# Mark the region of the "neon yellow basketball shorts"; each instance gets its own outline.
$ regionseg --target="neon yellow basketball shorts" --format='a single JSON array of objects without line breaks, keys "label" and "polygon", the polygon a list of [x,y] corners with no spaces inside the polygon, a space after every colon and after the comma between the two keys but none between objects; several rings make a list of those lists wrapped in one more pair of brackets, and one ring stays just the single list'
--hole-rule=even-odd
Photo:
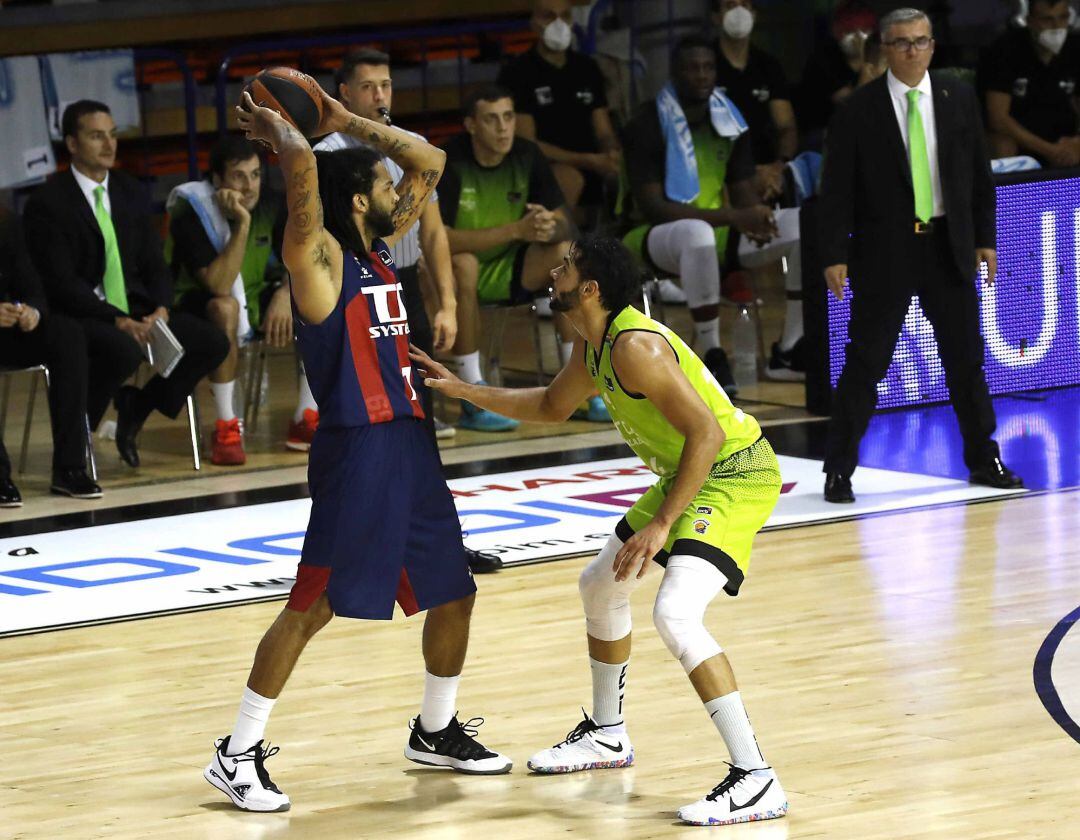
[{"label": "neon yellow basketball shorts", "polygon": [[[782,484],[778,461],[767,439],[761,438],[756,442],[715,465],[703,487],[671,529],[663,550],[653,559],[664,567],[670,554],[687,554],[700,557],[716,566],[728,579],[723,589],[731,596],[737,595],[748,568],[753,539],[775,508]],[[616,527],[616,535],[624,541],[648,524],[659,509],[674,481],[674,477],[665,477],[643,494]]]}]

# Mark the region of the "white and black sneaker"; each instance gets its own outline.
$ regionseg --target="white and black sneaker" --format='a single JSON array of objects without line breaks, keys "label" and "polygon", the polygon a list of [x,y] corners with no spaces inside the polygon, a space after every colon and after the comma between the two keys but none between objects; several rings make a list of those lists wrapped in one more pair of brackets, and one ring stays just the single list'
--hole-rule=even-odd
[{"label": "white and black sneaker", "polygon": [[788,809],[787,798],[773,770],[769,768],[751,771],[729,764],[730,770],[725,779],[703,798],[679,809],[677,816],[685,823],[696,825],[722,825],[779,818],[784,816]]},{"label": "white and black sneaker", "polygon": [[227,795],[238,808],[258,812],[277,812],[290,810],[290,800],[271,780],[264,764],[265,760],[278,753],[279,747],[263,749],[261,740],[245,752],[234,755],[227,754],[231,735],[217,741],[215,755],[204,771],[204,778],[212,785]]},{"label": "white and black sneaker", "polygon": [[771,380],[776,381],[803,382],[806,377],[806,360],[805,337],[801,337],[788,351],[782,351],[778,342],[773,342],[770,359],[765,369],[765,376]]},{"label": "white and black sneaker", "polygon": [[527,766],[535,772],[548,774],[569,773],[588,770],[627,767],[633,763],[634,751],[624,727],[620,727],[618,731],[612,731],[612,727],[601,727],[586,714],[583,720],[558,744],[537,753],[530,758]]},{"label": "white and black sneaker", "polygon": [[478,726],[482,725],[484,718],[474,717],[462,725],[455,716],[445,728],[437,732],[430,733],[424,730],[418,715],[410,724],[411,734],[404,752],[406,758],[417,763],[438,767],[447,767],[462,773],[480,775],[495,775],[509,773],[512,767],[511,759],[487,749],[475,739]]}]

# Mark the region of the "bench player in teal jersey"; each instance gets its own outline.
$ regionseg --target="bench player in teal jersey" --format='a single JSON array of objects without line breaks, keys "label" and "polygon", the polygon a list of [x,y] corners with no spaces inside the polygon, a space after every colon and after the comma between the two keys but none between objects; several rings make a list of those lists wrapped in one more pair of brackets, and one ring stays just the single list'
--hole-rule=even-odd
[{"label": "bench player in teal jersey", "polygon": [[531,757],[529,767],[536,772],[555,773],[629,766],[635,755],[621,712],[632,640],[629,597],[654,562],[664,568],[652,618],[671,653],[678,658],[730,752],[730,772],[707,796],[678,810],[680,819],[691,824],[724,824],[784,816],[788,802],[777,777],[760,752],[726,656],[702,623],[706,607],[721,590],[736,596],[746,575],[753,538],[773,510],[782,487],[777,459],[754,418],[735,407],[702,362],[677,335],[629,305],[640,296],[640,272],[627,248],[612,238],[585,238],[574,243],[560,266],[552,270],[552,309],[566,313],[579,334],[571,359],[547,388],[505,389],[465,383],[430,358],[414,349],[411,357],[426,369],[427,385],[503,415],[527,421],[553,422],[567,419],[586,397],[599,392],[624,440],[659,478],[618,524],[607,545],[584,570],[578,583],[585,610],[593,688],[593,710],[562,742]]}]

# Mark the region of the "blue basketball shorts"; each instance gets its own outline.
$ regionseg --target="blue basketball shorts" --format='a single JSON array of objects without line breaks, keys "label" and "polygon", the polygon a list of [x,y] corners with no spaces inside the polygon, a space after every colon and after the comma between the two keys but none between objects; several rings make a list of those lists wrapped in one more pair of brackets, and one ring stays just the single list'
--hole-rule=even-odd
[{"label": "blue basketball shorts", "polygon": [[467,596],[477,591],[464,552],[458,515],[442,472],[436,449],[418,419],[407,418],[359,427],[317,429],[311,446],[308,471],[312,508],[295,583],[287,607],[305,612],[324,591],[335,614],[350,618],[391,619],[396,601],[408,616]]}]

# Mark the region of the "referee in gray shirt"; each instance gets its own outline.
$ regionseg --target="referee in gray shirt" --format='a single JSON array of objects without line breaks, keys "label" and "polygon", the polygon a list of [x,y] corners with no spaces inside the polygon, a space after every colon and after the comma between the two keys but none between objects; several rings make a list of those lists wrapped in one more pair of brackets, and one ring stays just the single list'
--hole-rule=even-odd
[{"label": "referee in gray shirt", "polygon": [[[430,355],[436,350],[445,350],[453,345],[457,333],[456,300],[448,237],[438,208],[437,192],[433,192],[429,204],[423,211],[418,222],[390,249],[396,265],[409,318],[411,341]],[[392,102],[392,85],[388,54],[365,47],[349,53],[335,74],[336,96],[353,114],[376,121],[388,121]],[[418,263],[423,253],[428,274],[433,278],[439,299],[433,323],[429,323],[420,290]],[[496,556],[465,548],[472,572],[489,572],[501,567],[502,561]],[[360,140],[335,132],[325,137],[314,147],[316,151],[332,151],[360,145]],[[426,425],[435,444],[434,413],[430,389],[418,384]],[[390,158],[382,159],[395,184],[403,175],[401,168]]]}]

